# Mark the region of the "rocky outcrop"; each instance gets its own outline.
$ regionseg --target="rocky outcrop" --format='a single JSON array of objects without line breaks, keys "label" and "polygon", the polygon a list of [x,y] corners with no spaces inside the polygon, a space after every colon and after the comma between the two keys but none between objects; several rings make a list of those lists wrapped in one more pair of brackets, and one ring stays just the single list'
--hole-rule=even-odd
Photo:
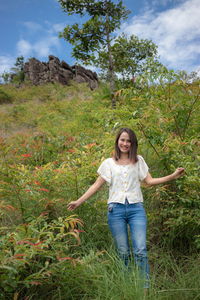
[{"label": "rocky outcrop", "polygon": [[32,57],[24,66],[25,80],[31,81],[33,85],[38,85],[46,83],[51,82],[51,83],[58,82],[64,85],[68,85],[72,80],[77,82],[82,83],[86,82],[92,90],[98,87],[98,78],[96,73],[77,65],[70,67],[65,61],[61,61],[57,57],[50,55],[48,63],[42,62]]}]

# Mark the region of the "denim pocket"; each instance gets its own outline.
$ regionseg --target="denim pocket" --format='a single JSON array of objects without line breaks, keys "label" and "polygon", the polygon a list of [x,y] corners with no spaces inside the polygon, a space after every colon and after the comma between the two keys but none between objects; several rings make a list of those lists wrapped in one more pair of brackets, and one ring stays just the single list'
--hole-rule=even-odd
[{"label": "denim pocket", "polygon": [[109,203],[108,206],[108,212],[112,212],[114,207],[116,204],[117,203]]}]

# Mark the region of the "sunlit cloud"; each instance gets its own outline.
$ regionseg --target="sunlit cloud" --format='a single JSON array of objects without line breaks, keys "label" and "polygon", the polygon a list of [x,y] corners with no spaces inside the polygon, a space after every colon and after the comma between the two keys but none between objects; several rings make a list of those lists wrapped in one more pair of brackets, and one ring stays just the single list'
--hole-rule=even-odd
[{"label": "sunlit cloud", "polygon": [[49,55],[55,52],[55,50],[59,49],[60,47],[60,41],[58,37],[56,36],[49,36],[51,37],[46,37],[38,40],[34,43],[30,43],[29,41],[24,40],[24,39],[19,41],[17,44],[17,49],[18,55],[22,55],[25,57],[35,56],[41,58],[47,57]]},{"label": "sunlit cloud", "polygon": [[30,55],[31,55],[33,45],[32,47],[31,43],[23,39],[22,39],[18,41],[17,46],[17,51],[19,55],[22,55],[26,57]]},{"label": "sunlit cloud", "polygon": [[0,74],[2,74],[2,73],[10,71],[10,68],[13,67],[14,63],[15,63],[15,59],[13,57],[9,56],[0,56]]},{"label": "sunlit cloud", "polygon": [[139,15],[132,18],[132,20],[128,23],[123,23],[123,31],[129,35],[134,34],[142,38],[150,39],[158,45],[158,49],[161,61],[171,68],[191,70],[197,67],[196,64],[200,54],[200,21],[199,0],[187,0],[173,8],[160,12],[150,9]]},{"label": "sunlit cloud", "polygon": [[[172,4],[176,5],[185,1],[186,0],[153,0],[150,2],[151,6],[155,7],[158,6],[164,6],[162,7]],[[148,0],[148,4],[149,2],[149,0]]]},{"label": "sunlit cloud", "polygon": [[[60,49],[60,45],[61,41],[58,37],[58,32],[62,30],[64,28],[64,24],[59,23],[53,24],[47,21],[46,20],[43,24],[43,25],[33,22],[24,22],[23,24],[26,29],[28,29],[31,34],[31,38],[29,34],[24,33],[24,37],[19,40],[17,44],[17,53],[18,55],[22,55],[27,58],[28,57],[32,56],[36,57],[40,59],[45,58],[49,55],[53,53],[55,53]],[[40,31],[40,33],[38,36],[38,31]]]},{"label": "sunlit cloud", "polygon": [[57,50],[60,46],[60,42],[58,38],[59,37],[53,36],[49,37],[47,37],[44,39],[37,41],[33,46],[33,52],[35,52],[36,56],[43,57],[45,57],[49,55],[50,54],[54,53],[54,49],[56,48]]},{"label": "sunlit cloud", "polygon": [[57,33],[63,31],[63,30],[66,26],[66,24],[62,23],[56,23],[58,24],[54,24],[52,27],[55,33],[56,32]]},{"label": "sunlit cloud", "polygon": [[36,32],[40,30],[43,30],[43,27],[39,24],[38,23],[29,21],[30,22],[24,22],[23,25],[28,29],[33,32]]}]

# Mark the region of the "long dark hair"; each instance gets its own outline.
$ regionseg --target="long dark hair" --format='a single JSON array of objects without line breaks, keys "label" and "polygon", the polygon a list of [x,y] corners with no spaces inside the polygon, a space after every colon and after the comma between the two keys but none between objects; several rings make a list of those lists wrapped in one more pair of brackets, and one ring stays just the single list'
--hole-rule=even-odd
[{"label": "long dark hair", "polygon": [[129,159],[134,163],[138,161],[137,155],[138,141],[136,135],[133,130],[132,130],[129,128],[121,128],[117,134],[115,142],[115,145],[114,158],[116,161],[120,159],[121,153],[121,152],[118,146],[118,141],[122,133],[125,132],[128,134],[131,142],[131,145],[129,153]]}]

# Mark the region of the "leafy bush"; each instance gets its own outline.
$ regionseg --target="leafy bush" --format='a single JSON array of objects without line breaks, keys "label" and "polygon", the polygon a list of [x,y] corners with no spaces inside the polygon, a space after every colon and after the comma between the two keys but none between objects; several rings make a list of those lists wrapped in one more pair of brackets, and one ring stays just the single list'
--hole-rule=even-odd
[{"label": "leafy bush", "polygon": [[52,282],[52,277],[56,276],[52,273],[51,268],[60,268],[60,263],[66,261],[75,261],[75,259],[69,255],[76,251],[76,248],[80,243],[79,233],[83,230],[79,227],[83,225],[82,221],[74,216],[65,217],[65,218],[60,217],[49,222],[47,216],[43,213],[29,223],[25,223],[17,226],[14,232],[8,232],[6,235],[7,227],[1,228],[1,234],[3,233],[0,240],[1,256],[0,291],[1,295],[7,296],[7,297],[17,291],[21,297],[26,295],[28,289],[32,286],[45,286]]},{"label": "leafy bush", "polygon": [[5,92],[5,91],[0,88],[0,104],[7,103],[12,103],[12,99],[10,95]]}]

